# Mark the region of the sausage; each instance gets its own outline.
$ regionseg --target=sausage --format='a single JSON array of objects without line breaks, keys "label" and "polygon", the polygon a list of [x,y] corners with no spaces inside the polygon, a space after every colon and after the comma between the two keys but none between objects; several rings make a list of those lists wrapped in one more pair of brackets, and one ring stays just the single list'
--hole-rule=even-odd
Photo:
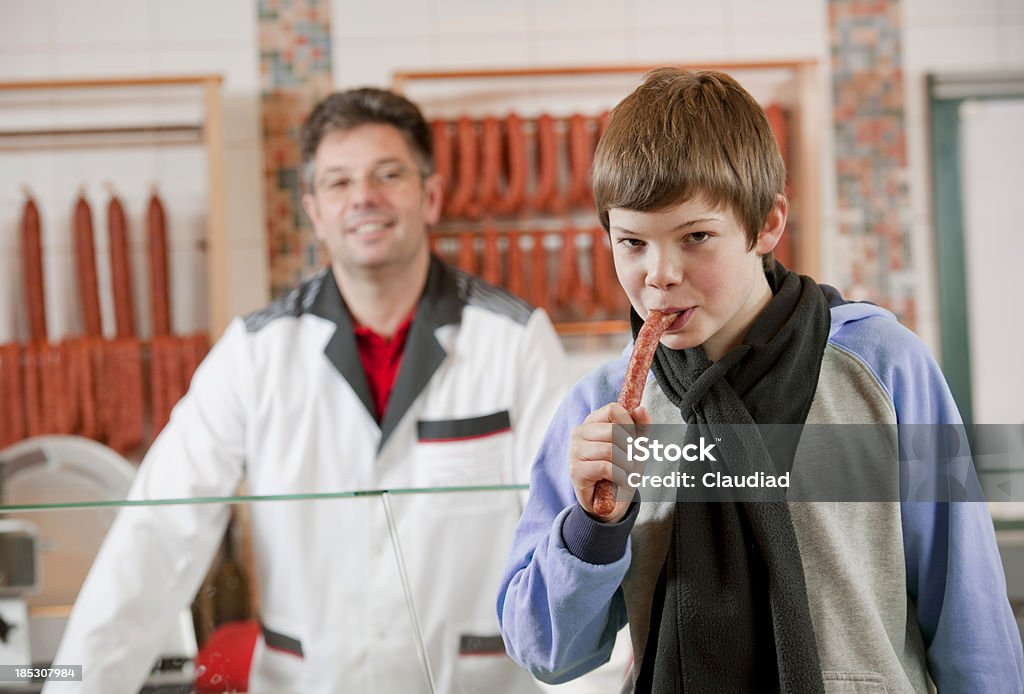
[{"label": "sausage", "polygon": [[[577,280],[574,284],[571,298],[571,302],[577,309],[579,313],[588,318],[592,317],[596,308],[594,267],[591,261],[594,253],[590,252],[583,254],[583,260],[587,267],[588,273],[584,273],[580,266],[581,258],[577,250],[576,261],[576,274]],[[592,245],[594,240],[587,231],[574,231],[574,238],[584,238]]]},{"label": "sausage", "polygon": [[117,196],[112,194],[107,211],[111,280],[115,312],[116,332],[117,337],[123,338],[135,335],[133,298],[132,293],[132,280],[130,264],[127,231],[124,210]]},{"label": "sausage", "polygon": [[558,192],[558,137],[554,120],[549,114],[542,114],[536,122],[537,178],[533,197],[530,203],[530,208],[539,211],[548,211],[556,213],[564,211],[559,204],[561,199]]},{"label": "sausage", "polygon": [[67,366],[69,386],[69,398],[74,402],[75,421],[74,432],[81,436],[94,439],[99,435],[96,418],[95,400],[93,381],[92,349],[89,338],[66,340],[64,344]]},{"label": "sausage", "polygon": [[514,231],[507,234],[509,244],[508,249],[508,275],[506,285],[507,290],[511,293],[521,297],[524,295],[524,289],[522,273],[522,263],[521,236],[518,231]]},{"label": "sausage", "polygon": [[[449,195],[451,191],[453,174],[452,141],[447,121],[441,120],[434,120],[431,125],[433,139],[435,172],[441,177],[444,195]],[[443,209],[443,213],[448,211]]]},{"label": "sausage", "polygon": [[[786,112],[780,105],[773,103],[764,108],[769,124],[775,138],[784,163],[788,172],[789,152],[789,129]],[[787,179],[787,194],[789,193]]]},{"label": "sausage", "polygon": [[476,240],[476,235],[471,231],[465,231],[459,234],[460,244],[456,265],[467,273],[476,274],[477,265],[475,244]]},{"label": "sausage", "polygon": [[192,377],[209,350],[209,337],[204,333],[197,333],[183,338],[181,343],[182,357],[181,364],[184,388],[186,392],[190,386]]},{"label": "sausage", "polygon": [[62,345],[58,344],[40,343],[38,347],[40,372],[39,379],[41,389],[40,396],[40,406],[43,412],[44,426],[46,433],[71,434],[74,426],[74,415],[69,390],[69,382],[66,371]]},{"label": "sausage", "polygon": [[484,230],[484,245],[481,275],[484,281],[496,286],[501,286],[501,255],[499,247],[499,234],[493,227],[489,226]]},{"label": "sausage", "polygon": [[142,443],[143,419],[143,404],[140,345],[136,338],[118,338],[107,343],[112,361],[112,369],[117,375],[116,408],[115,427],[109,434],[109,446],[123,455]]},{"label": "sausage", "polygon": [[[648,374],[661,336],[676,318],[678,314],[672,313],[667,314],[652,310],[637,335],[627,367],[618,401],[630,414],[640,406]],[[593,509],[595,514],[602,516],[610,515],[614,509],[616,491],[614,483],[610,480],[601,480],[595,485]]]},{"label": "sausage", "polygon": [[617,309],[613,292],[616,284],[610,250],[606,244],[606,234],[602,227],[596,227],[590,231],[592,241],[591,250],[591,259],[594,290],[594,298],[603,313],[612,315]]},{"label": "sausage", "polygon": [[47,341],[47,337],[40,225],[39,212],[34,201],[30,195],[26,200],[23,210],[21,222],[21,244],[24,286],[27,303],[30,340],[34,343]]},{"label": "sausage", "polygon": [[506,119],[505,124],[507,135],[507,153],[506,188],[504,194],[496,203],[494,207],[495,213],[501,215],[509,215],[518,211],[523,204],[527,180],[527,164],[526,143],[522,120],[517,114],[511,113]]},{"label": "sausage", "polygon": [[150,199],[147,214],[147,229],[149,272],[150,296],[153,335],[170,335],[169,287],[166,225],[164,209],[155,190]]},{"label": "sausage", "polygon": [[458,146],[458,158],[457,183],[450,199],[448,212],[451,217],[458,217],[466,215],[472,206],[477,183],[477,141],[474,122],[466,115],[458,119],[456,127],[456,134]]},{"label": "sausage", "polygon": [[83,315],[85,335],[100,336],[102,332],[101,315],[100,311],[91,208],[83,195],[80,195],[75,206],[74,219],[74,250],[76,261],[78,288]]},{"label": "sausage", "polygon": [[495,204],[499,197],[499,186],[502,168],[502,136],[500,122],[495,117],[485,117],[482,122],[481,129],[481,170],[476,200],[470,207],[467,215],[475,219],[482,214],[493,213]]},{"label": "sausage", "polygon": [[548,283],[547,250],[544,245],[545,232],[539,231],[533,233],[534,244],[531,253],[531,284],[532,296],[530,303],[537,307],[542,308],[550,315],[551,311],[551,303],[549,298]]},{"label": "sausage", "polygon": [[169,404],[171,385],[168,376],[169,369],[168,360],[176,363],[176,339],[166,335],[154,335],[150,345],[151,416],[152,420],[152,434],[154,438],[158,435],[169,419],[170,408]]},{"label": "sausage", "polygon": [[570,180],[566,196],[567,203],[571,207],[591,207],[593,203],[590,182],[590,172],[594,150],[594,145],[588,123],[585,117],[579,114],[573,114],[568,121],[568,131],[570,174]]},{"label": "sausage", "polygon": [[0,344],[0,408],[0,445],[1,449],[24,438],[25,432],[25,413],[23,408],[21,349],[16,343]]},{"label": "sausage", "polygon": [[23,352],[24,376],[23,382],[26,423],[26,432],[29,437],[40,435],[46,432],[42,418],[40,373],[39,364],[39,348],[35,345],[26,345]]},{"label": "sausage", "polygon": [[597,119],[597,139],[599,140],[606,130],[610,121],[611,111],[606,110],[600,114]]},{"label": "sausage", "polygon": [[580,280],[576,258],[578,250],[575,239],[576,231],[571,227],[566,227],[561,234],[561,251],[558,266],[557,283],[555,293],[555,306],[564,311],[571,308],[571,297],[574,286]]},{"label": "sausage", "polygon": [[173,408],[188,389],[192,376],[209,351],[209,338],[205,333],[184,336],[159,336],[154,338],[151,344],[151,404],[153,437],[156,437],[167,423]]}]

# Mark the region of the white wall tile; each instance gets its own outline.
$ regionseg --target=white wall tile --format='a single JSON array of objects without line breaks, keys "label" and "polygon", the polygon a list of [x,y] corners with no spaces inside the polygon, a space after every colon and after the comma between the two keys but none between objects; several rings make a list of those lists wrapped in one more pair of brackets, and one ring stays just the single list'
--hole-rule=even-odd
[{"label": "white wall tile", "polygon": [[[0,253],[0,344],[16,341],[21,341],[25,336],[25,324],[24,292],[22,286],[22,279],[20,258],[16,247],[12,248],[5,244]],[[9,226],[5,220],[0,226],[0,230],[6,237]]]},{"label": "white wall tile", "polygon": [[[535,27],[538,4],[533,0],[524,0],[519,2],[489,3],[476,0],[440,0],[436,5],[436,33],[441,36],[459,35],[464,36],[478,36],[482,34],[498,33],[505,35],[527,33]],[[544,8],[550,3],[542,1],[539,7]]]},{"label": "white wall tile", "polygon": [[226,179],[227,237],[230,243],[266,244],[266,230],[264,220],[264,197],[263,156],[262,149],[258,145],[228,147],[226,151]]},{"label": "white wall tile", "polygon": [[0,16],[3,20],[0,24],[0,45],[6,51],[17,48],[34,47],[43,47],[51,41],[51,13],[50,2],[26,2],[22,0],[0,0]]},{"label": "white wall tile", "polygon": [[729,37],[731,59],[739,61],[776,59],[781,60],[787,59],[818,58],[826,55],[827,39],[821,26],[804,23],[791,23],[784,32],[765,31],[763,27],[754,27],[750,25],[735,25]]},{"label": "white wall tile", "polygon": [[65,47],[76,46],[108,50],[116,47],[123,48],[131,46],[144,47],[150,45],[154,38],[150,3],[137,0],[92,0],[85,2],[78,0],[55,0],[54,40],[57,45]]},{"label": "white wall tile", "polygon": [[632,17],[628,2],[623,0],[543,0],[535,4],[536,19],[532,22],[538,36],[602,33],[594,34],[594,38],[605,38],[612,39],[623,36],[628,30]]},{"label": "white wall tile", "polygon": [[761,0],[731,0],[728,12],[728,20],[738,25],[765,27],[771,27],[771,32],[783,34],[779,38],[784,39],[788,27],[794,23],[809,23],[824,29],[827,18],[827,3],[821,0],[772,0],[768,2]]},{"label": "white wall tile", "polygon": [[[106,44],[60,44],[53,57],[54,77],[68,78],[94,77],[146,76],[152,74],[155,64],[152,52],[142,43],[135,46],[123,47],[117,50],[109,50]],[[119,44],[111,42],[111,48]]]},{"label": "white wall tile", "polygon": [[205,330],[208,323],[208,303],[206,257],[204,253],[199,252],[194,249],[176,249],[172,248],[168,254],[170,283],[171,324],[172,332],[181,334]]},{"label": "white wall tile", "polygon": [[437,63],[445,69],[503,67],[517,67],[528,65],[531,60],[531,47],[523,37],[510,37],[506,35],[482,36],[470,38],[461,37],[443,38],[438,42],[437,55]]},{"label": "white wall tile", "polygon": [[910,24],[905,27],[903,48],[905,69],[909,72],[928,70],[950,69],[954,70],[983,69],[997,66],[1000,62],[998,32],[995,24],[974,24],[952,23],[948,24]]},{"label": "white wall tile", "polygon": [[269,257],[266,244],[256,243],[254,244],[237,244],[230,247],[228,252],[229,274],[230,279],[228,287],[228,307],[231,315],[237,315],[256,310],[266,305],[269,300]]},{"label": "white wall tile", "polygon": [[997,7],[1001,18],[1020,17],[1024,17],[1024,0],[996,0]]},{"label": "white wall tile", "polygon": [[568,35],[561,37],[546,36],[535,38],[531,43],[531,49],[534,64],[544,66],[579,65],[593,64],[602,65],[626,62],[634,59],[633,40],[623,35],[614,35],[595,33],[591,35]]},{"label": "white wall tile", "polygon": [[992,18],[997,14],[1001,0],[902,0],[902,6],[904,21],[906,25],[939,21],[986,18]]},{"label": "white wall tile", "polygon": [[437,67],[435,38],[357,38],[335,37],[333,41],[333,80],[336,88],[341,89],[363,86],[390,86],[393,72],[397,70],[422,69]]},{"label": "white wall tile", "polygon": [[436,30],[436,4],[447,0],[377,0],[373,2],[362,2],[358,0],[331,0],[331,32],[335,42],[342,38],[388,37],[394,38],[433,35]]},{"label": "white wall tile", "polygon": [[204,42],[220,44],[235,43],[251,52],[255,44],[257,35],[257,6],[252,0],[153,0],[153,10],[156,41],[165,44]]},{"label": "white wall tile", "polygon": [[47,79],[54,76],[54,62],[52,53],[39,49],[23,49],[4,43],[0,43],[0,79],[7,80],[18,80]]},{"label": "white wall tile", "polygon": [[1004,66],[1017,68],[1024,67],[1024,15],[999,23],[999,53],[1001,61]]},{"label": "white wall tile", "polygon": [[634,43],[634,54],[637,60],[642,63],[660,62],[671,63],[703,63],[725,61],[731,57],[731,42],[724,31],[711,31],[687,28],[667,30],[645,29],[637,32]]},{"label": "white wall tile", "polygon": [[47,330],[49,339],[54,342],[66,335],[82,335],[84,323],[77,283],[77,276],[74,271],[73,255],[70,250],[46,251],[43,257],[43,268]]},{"label": "white wall tile", "polygon": [[153,70],[158,74],[220,74],[225,78],[222,87],[224,94],[240,92],[253,94],[260,92],[260,82],[258,57],[253,47],[240,47],[236,46],[220,48],[173,45],[161,47],[154,52]]},{"label": "white wall tile", "polygon": [[[636,0],[628,5],[632,18],[631,23],[637,30],[645,30],[652,29],[658,31],[678,30],[689,33],[698,28],[703,29],[707,32],[724,30],[727,20],[727,2],[708,2],[704,0],[678,0],[674,2],[667,2],[663,0]],[[638,31],[638,37],[643,38],[642,34]]]}]

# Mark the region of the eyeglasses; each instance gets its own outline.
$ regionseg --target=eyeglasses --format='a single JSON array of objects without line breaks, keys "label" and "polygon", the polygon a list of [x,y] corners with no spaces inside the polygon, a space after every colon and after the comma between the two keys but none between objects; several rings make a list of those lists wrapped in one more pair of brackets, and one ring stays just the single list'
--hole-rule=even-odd
[{"label": "eyeglasses", "polygon": [[[396,163],[389,163],[378,166],[362,177],[366,184],[378,191],[385,192],[397,190],[419,175],[418,171]],[[346,173],[328,173],[315,183],[316,191],[325,196],[338,200],[347,200],[357,188],[360,177],[353,176]]]}]

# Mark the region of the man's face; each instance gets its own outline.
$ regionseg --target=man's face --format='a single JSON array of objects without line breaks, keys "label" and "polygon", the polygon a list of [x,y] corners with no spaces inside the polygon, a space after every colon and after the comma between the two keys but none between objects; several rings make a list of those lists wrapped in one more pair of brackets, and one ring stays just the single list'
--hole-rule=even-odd
[{"label": "man's face", "polygon": [[317,237],[326,247],[335,268],[357,274],[370,270],[392,269],[401,271],[428,253],[426,228],[439,220],[442,199],[440,179],[435,175],[423,178],[406,140],[397,128],[384,124],[366,124],[347,130],[330,132],[320,143],[315,156],[314,190],[303,197],[303,204],[314,226]]},{"label": "man's face", "polygon": [[[702,345],[710,358],[716,359],[740,342],[747,329],[764,307],[767,286],[759,254],[770,252],[778,240],[778,233],[762,233],[753,249],[747,250],[747,235],[731,211],[714,208],[695,198],[659,212],[640,212],[622,209],[609,209],[609,222],[614,261],[619,280],[637,313],[645,319],[654,309],[680,314],[662,337],[661,343],[672,349],[684,349]],[[770,215],[766,228],[777,220],[781,210],[777,206]],[[783,201],[782,222],[784,227],[785,211]]]}]

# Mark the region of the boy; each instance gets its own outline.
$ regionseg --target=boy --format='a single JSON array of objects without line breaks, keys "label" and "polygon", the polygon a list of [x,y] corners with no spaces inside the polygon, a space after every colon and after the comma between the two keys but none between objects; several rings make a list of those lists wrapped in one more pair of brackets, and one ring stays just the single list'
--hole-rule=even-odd
[{"label": "boy", "polygon": [[[726,441],[724,424],[868,424],[877,426],[960,423],[958,412],[938,369],[921,342],[882,308],[843,301],[836,291],[782,268],[771,257],[787,218],[783,164],[764,114],[754,100],[727,74],[658,69],[614,110],[594,160],[593,179],[598,213],[611,241],[618,278],[633,305],[633,335],[652,310],[676,315],[657,347],[641,407],[630,413],[615,402],[623,381],[628,354],[586,376],[562,403],[534,464],[529,502],[519,526],[497,604],[508,653],[540,679],[555,683],[572,679],[605,661],[617,631],[629,621],[635,660],[629,690],[643,692],[928,692],[1021,692],[1024,667],[1019,633],[1010,610],[990,517],[983,503],[865,501],[861,503],[639,503],[628,485],[604,517],[594,512],[594,484],[609,478],[621,485],[630,471],[621,430],[670,423]],[[753,459],[789,470],[801,457],[755,441]],[[896,457],[871,463],[899,470]]]}]

